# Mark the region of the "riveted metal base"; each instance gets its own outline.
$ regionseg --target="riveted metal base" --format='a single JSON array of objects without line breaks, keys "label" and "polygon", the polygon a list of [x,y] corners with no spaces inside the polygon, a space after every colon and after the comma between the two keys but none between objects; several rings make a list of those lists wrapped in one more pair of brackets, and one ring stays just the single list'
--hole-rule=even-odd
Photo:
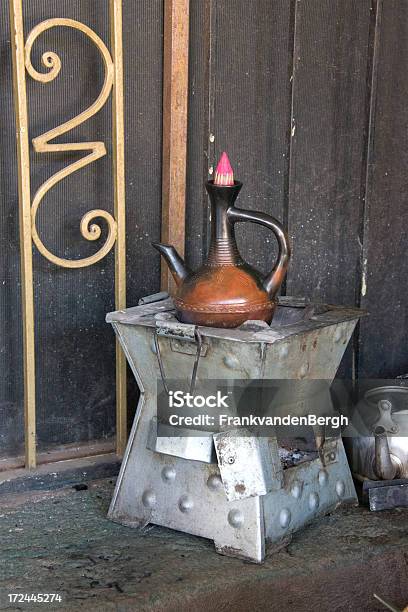
[{"label": "riveted metal base", "polygon": [[[197,460],[187,459],[187,451],[180,452],[180,456],[158,452],[151,439],[151,430],[157,411],[156,382],[160,375],[154,339],[157,325],[164,320],[170,321],[165,336],[161,338],[161,356],[169,377],[186,379],[191,373],[195,358],[191,346],[183,351],[182,326],[173,320],[171,299],[107,315],[113,325],[141,390],[140,401],[109,512],[112,520],[131,526],[142,526],[151,523],[212,539],[218,552],[262,563],[267,545],[275,549],[287,541],[291,534],[318,516],[333,510],[342,502],[356,502],[356,494],[341,439],[329,439],[322,442],[321,452],[312,460],[282,471],[276,441],[271,439],[266,452],[264,443],[249,449],[252,454],[259,452],[265,470],[269,472],[259,485],[259,490],[239,488],[234,493],[230,486],[236,474],[229,474],[223,465],[222,455],[217,448],[217,459]],[[332,380],[359,315],[359,311],[327,307],[322,313],[291,324],[269,327],[252,325],[245,330],[224,330],[200,327],[205,349],[197,369],[197,379],[259,379],[311,377]],[[228,443],[242,453],[242,438],[229,438]],[[255,468],[253,463],[243,467],[243,480]],[[177,348],[174,344],[174,329],[177,334]],[[186,334],[185,344],[192,343]],[[219,434],[214,435],[216,447]]]}]

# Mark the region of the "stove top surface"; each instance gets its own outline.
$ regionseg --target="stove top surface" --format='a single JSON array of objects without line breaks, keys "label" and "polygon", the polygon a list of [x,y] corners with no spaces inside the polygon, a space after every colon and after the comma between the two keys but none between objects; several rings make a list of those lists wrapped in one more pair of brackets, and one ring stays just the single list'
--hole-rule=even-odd
[{"label": "stove top surface", "polygon": [[[202,336],[249,342],[265,342],[272,343],[299,334],[338,324],[344,322],[358,319],[366,315],[366,311],[357,308],[310,302],[304,298],[283,296],[278,298],[278,305],[271,326],[262,321],[248,321],[238,328],[230,329],[207,327],[200,326],[199,329]],[[156,301],[149,301],[145,298],[146,303],[122,310],[109,313],[106,318],[107,323],[144,326],[149,327],[160,327],[162,321],[178,327],[181,335],[194,326],[182,323],[176,319],[174,306],[171,297]]]}]

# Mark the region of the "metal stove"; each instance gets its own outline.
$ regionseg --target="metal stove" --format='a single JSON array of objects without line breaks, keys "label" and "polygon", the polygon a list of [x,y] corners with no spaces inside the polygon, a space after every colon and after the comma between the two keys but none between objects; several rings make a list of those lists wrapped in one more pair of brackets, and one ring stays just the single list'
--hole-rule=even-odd
[{"label": "metal stove", "polygon": [[[219,553],[259,562],[263,561],[266,549],[277,549],[290,540],[291,534],[318,516],[333,510],[341,503],[356,503],[356,495],[341,438],[326,435],[320,430],[315,432],[316,453],[309,455],[296,448],[282,448],[277,438],[239,437],[232,431],[221,431],[205,438],[157,437],[157,380],[163,375],[175,379],[192,377],[197,380],[218,379],[271,379],[333,379],[355,326],[362,313],[356,309],[309,303],[301,299],[281,298],[271,327],[261,322],[248,322],[238,329],[198,328],[178,322],[174,316],[173,304],[170,298],[157,301],[152,296],[139,306],[108,314],[107,319],[113,326],[140,388],[140,399],[109,513],[110,519],[132,527],[140,527],[152,523],[211,539]],[[299,415],[306,409],[301,401],[298,407]]]}]

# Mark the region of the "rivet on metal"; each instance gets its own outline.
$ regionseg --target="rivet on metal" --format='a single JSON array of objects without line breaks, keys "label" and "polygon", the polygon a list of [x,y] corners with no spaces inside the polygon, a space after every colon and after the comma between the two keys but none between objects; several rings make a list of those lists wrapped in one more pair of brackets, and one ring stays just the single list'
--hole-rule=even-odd
[{"label": "rivet on metal", "polygon": [[327,484],[328,480],[328,475],[326,471],[324,470],[320,470],[318,476],[318,478],[320,486],[323,486]]},{"label": "rivet on metal", "polygon": [[317,493],[314,492],[309,495],[308,506],[309,504],[309,509],[313,511],[314,510],[319,507],[319,497]]},{"label": "rivet on metal", "polygon": [[219,490],[222,486],[222,481],[220,476],[216,474],[211,474],[213,475],[210,475],[207,481],[207,484],[208,488],[214,491]]},{"label": "rivet on metal", "polygon": [[212,144],[215,140],[215,138],[214,134],[210,133],[209,138],[209,140]]},{"label": "rivet on metal", "polygon": [[341,497],[344,495],[345,491],[345,485],[343,481],[342,480],[338,480],[336,483],[336,492],[339,497]]},{"label": "rivet on metal", "polygon": [[169,483],[174,481],[176,476],[176,472],[174,468],[169,466],[165,466],[167,467],[164,467],[161,473],[163,481],[167,482]]},{"label": "rivet on metal", "polygon": [[292,486],[290,491],[292,496],[296,499],[298,499],[301,497],[303,490],[303,483],[301,482],[295,482]]},{"label": "rivet on metal", "polygon": [[194,505],[194,503],[190,496],[186,495],[184,495],[180,498],[178,506],[181,512],[186,513],[190,512],[192,509]]},{"label": "rivet on metal", "polygon": [[229,456],[227,459],[227,463],[232,465],[233,464],[235,463],[235,457],[233,456]]},{"label": "rivet on metal", "polygon": [[153,490],[149,489],[145,490],[142,496],[142,502],[145,507],[149,507],[149,508],[153,507],[156,503],[156,496]]},{"label": "rivet on metal", "polygon": [[223,361],[225,366],[230,369],[238,369],[240,365],[240,363],[237,357],[229,354],[228,354],[224,356]]},{"label": "rivet on metal", "polygon": [[291,519],[291,513],[289,509],[287,508],[283,508],[280,513],[279,520],[280,524],[282,528],[286,528],[289,526]]},{"label": "rivet on metal", "polygon": [[228,521],[231,526],[238,529],[239,528],[243,525],[244,521],[244,517],[241,511],[237,509],[233,509],[229,512],[228,517]]}]

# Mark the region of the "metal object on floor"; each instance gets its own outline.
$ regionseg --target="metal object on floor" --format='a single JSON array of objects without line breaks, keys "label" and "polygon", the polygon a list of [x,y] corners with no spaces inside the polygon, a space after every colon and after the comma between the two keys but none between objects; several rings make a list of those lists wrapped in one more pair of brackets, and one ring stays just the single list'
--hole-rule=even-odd
[{"label": "metal object on floor", "polygon": [[367,502],[371,510],[375,511],[400,507],[408,507],[408,386],[385,385],[373,388],[367,391],[356,407],[353,419],[354,426],[358,431],[347,440],[347,449],[355,478],[361,484],[363,501]]},{"label": "metal object on floor", "polygon": [[369,505],[370,511],[377,511],[393,509],[399,507],[408,507],[408,479],[401,479],[374,481],[365,478],[361,483],[361,494],[362,502]]},{"label": "metal object on floor", "polygon": [[[189,379],[198,353],[191,327],[175,320],[173,301],[168,299],[108,314],[107,319],[114,327],[141,391],[139,404],[109,512],[111,520],[135,527],[152,523],[212,539],[218,552],[258,562],[264,559],[267,544],[277,548],[287,541],[291,534],[318,516],[333,510],[342,502],[356,502],[355,490],[341,439],[316,435],[317,451],[313,459],[283,469],[276,438],[255,439],[231,436],[231,432],[202,433],[177,447],[178,438],[154,437],[157,403],[157,381],[161,376],[154,337],[157,331],[160,336],[160,351],[168,379]],[[360,310],[324,305],[315,306],[302,301],[285,298],[278,307],[272,327],[260,322],[249,322],[239,329],[201,328],[202,348],[197,369],[197,381],[212,379],[234,380],[275,379],[333,379],[358,319],[362,314]],[[239,458],[236,464],[229,459],[233,455]],[[248,460],[242,462],[243,452]]]}]

